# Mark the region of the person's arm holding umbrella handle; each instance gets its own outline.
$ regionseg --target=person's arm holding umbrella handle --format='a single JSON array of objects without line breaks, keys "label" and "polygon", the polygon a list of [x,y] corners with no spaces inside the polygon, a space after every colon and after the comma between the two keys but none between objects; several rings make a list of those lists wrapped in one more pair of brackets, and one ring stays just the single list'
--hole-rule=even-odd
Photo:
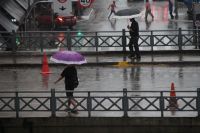
[{"label": "person's arm holding umbrella handle", "polygon": [[129,30],[130,31],[134,32],[133,31],[133,30],[128,24],[127,27]]},{"label": "person's arm holding umbrella handle", "polygon": [[61,76],[53,83],[55,84],[59,82],[59,81],[63,79],[63,77]]},{"label": "person's arm holding umbrella handle", "polygon": [[132,29],[128,24],[127,29],[128,27],[129,31],[134,31]]}]

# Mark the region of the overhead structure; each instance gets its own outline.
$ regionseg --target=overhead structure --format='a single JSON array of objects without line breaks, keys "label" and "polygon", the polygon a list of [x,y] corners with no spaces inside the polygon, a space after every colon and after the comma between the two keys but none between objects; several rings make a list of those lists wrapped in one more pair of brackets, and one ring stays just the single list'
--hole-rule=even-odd
[{"label": "overhead structure", "polygon": [[23,23],[24,19],[24,17],[26,14],[29,7],[29,6],[33,4],[34,0],[1,0],[0,3],[0,26],[7,31],[18,30],[19,26]]},{"label": "overhead structure", "polygon": [[15,30],[15,32],[18,28],[19,27],[15,24],[5,16],[4,17],[3,13],[0,12],[0,16],[1,20],[0,18],[0,24],[6,31],[11,32],[13,30]]}]

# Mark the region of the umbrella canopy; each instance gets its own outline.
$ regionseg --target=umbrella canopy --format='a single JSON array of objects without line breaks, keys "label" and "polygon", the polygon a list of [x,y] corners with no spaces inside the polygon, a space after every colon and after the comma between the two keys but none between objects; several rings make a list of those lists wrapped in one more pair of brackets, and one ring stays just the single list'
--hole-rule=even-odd
[{"label": "umbrella canopy", "polygon": [[69,64],[69,65],[72,64],[80,65],[81,64],[87,63],[86,58],[85,60],[84,56],[77,52],[73,51],[59,51],[57,52],[51,56],[50,60],[56,63]]},{"label": "umbrella canopy", "polygon": [[122,19],[127,19],[139,17],[141,16],[141,12],[137,9],[132,8],[130,9],[126,9],[120,10],[116,12],[115,16],[113,16],[113,18]]}]

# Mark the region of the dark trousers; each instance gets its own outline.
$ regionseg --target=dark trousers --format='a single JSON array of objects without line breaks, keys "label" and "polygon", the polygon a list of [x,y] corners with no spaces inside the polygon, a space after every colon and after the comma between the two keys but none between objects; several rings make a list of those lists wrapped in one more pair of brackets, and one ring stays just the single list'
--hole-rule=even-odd
[{"label": "dark trousers", "polygon": [[169,13],[172,20],[174,18],[173,13],[173,4],[169,2]]},{"label": "dark trousers", "polygon": [[168,12],[170,12],[170,15],[171,19],[174,19],[173,13],[172,9]]},{"label": "dark trousers", "polygon": [[150,14],[153,20],[154,18],[154,17],[151,11],[151,9],[146,9],[145,14],[145,20],[147,20],[148,14]]},{"label": "dark trousers", "polygon": [[[71,104],[71,100],[73,100],[73,94],[72,90],[74,90],[74,88],[72,87],[65,86],[66,92],[67,90],[66,95],[68,99],[68,106],[69,108]],[[70,92],[67,91],[72,91]]]},{"label": "dark trousers", "polygon": [[108,17],[109,19],[111,15],[111,14],[115,13],[113,14],[117,13],[113,10],[112,9]]},{"label": "dark trousers", "polygon": [[73,92],[74,88],[72,87],[65,86],[65,90],[68,91],[72,91],[70,92],[66,92],[66,95],[68,98],[73,97]]},{"label": "dark trousers", "polygon": [[[129,45],[129,48],[131,56],[134,56],[137,55],[135,56],[140,57],[140,55],[138,43],[139,37],[135,36],[133,37],[131,37],[128,45]],[[133,51],[133,47],[134,45],[135,52]]]}]

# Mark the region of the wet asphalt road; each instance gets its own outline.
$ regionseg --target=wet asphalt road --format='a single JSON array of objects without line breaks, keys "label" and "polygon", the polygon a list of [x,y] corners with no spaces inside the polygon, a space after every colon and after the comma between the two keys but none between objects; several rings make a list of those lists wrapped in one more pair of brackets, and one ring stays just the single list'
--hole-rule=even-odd
[{"label": "wet asphalt road", "polygon": [[[179,2],[178,7],[178,19],[171,20],[168,11],[168,1],[149,1],[151,2],[152,12],[154,15],[154,19],[153,21],[149,15],[148,20],[149,21],[145,22],[145,5],[144,1],[139,1],[127,2],[127,0],[116,0],[116,7],[117,5],[116,11],[129,8],[135,8],[141,11],[142,13],[141,17],[135,19],[139,22],[139,26],[140,30],[159,30],[176,29],[180,28],[185,29],[192,29],[193,27],[192,21],[188,19],[187,11],[187,7],[182,3]],[[75,30],[90,31],[122,31],[120,30],[125,29],[128,30],[126,28],[129,23],[128,19],[108,19],[108,14],[109,16],[110,11],[107,9],[109,4],[112,3],[112,0],[96,0],[92,6],[93,10],[89,20],[82,21],[78,22],[77,27],[76,25]]]},{"label": "wet asphalt road", "polygon": [[[169,91],[171,83],[174,82],[176,90],[196,91],[196,89],[200,87],[200,66],[178,66],[156,65],[138,66],[140,65],[126,68],[120,68],[113,66],[95,67],[97,66],[81,66],[77,67],[80,84],[76,90],[79,91],[122,91],[125,87],[130,91]],[[64,81],[60,81],[57,85],[54,85],[54,81],[57,79],[64,68],[62,65],[57,67],[51,67],[50,70],[53,73],[45,76],[40,74],[41,70],[41,67],[24,67],[0,68],[0,91],[42,91],[49,90],[54,87],[57,90],[64,90]],[[149,23],[145,23],[143,14],[141,18],[137,18],[138,23],[139,21],[140,30],[162,30],[183,28],[184,29],[192,29],[192,25],[191,21],[188,21],[185,15],[186,13],[186,8],[183,4],[180,9],[179,16],[179,20],[169,20],[168,10],[168,6],[166,1],[162,1],[158,2],[152,2],[152,10],[155,17],[153,22],[150,18]],[[97,0],[93,6],[94,10],[93,14],[89,20],[80,22],[78,24],[75,28],[76,30],[93,31],[98,31],[121,30],[125,28],[129,22],[126,20],[113,20],[115,19],[108,20],[107,15],[109,14],[109,10],[107,10],[108,2],[107,0]],[[140,9],[144,12],[144,2],[135,2],[127,3],[126,0],[117,0],[117,10],[122,9],[129,8],[134,6]],[[108,113],[95,113],[94,116],[118,116],[123,114],[121,113],[110,112]],[[129,116],[130,115],[135,116],[139,116],[141,112],[130,112]],[[156,116],[159,114],[155,112],[151,113],[153,114],[147,113],[142,115],[147,115]],[[66,112],[56,114],[59,116],[66,116]],[[189,116],[195,115],[197,114],[192,112]],[[85,114],[80,114],[80,116],[85,116]],[[49,114],[44,113],[44,116]]]},{"label": "wet asphalt road", "polygon": [[[146,66],[136,66],[124,68],[120,68],[115,66],[93,67],[87,66],[81,66],[77,67],[80,84],[76,90],[79,91],[122,91],[124,87],[131,91],[138,90],[157,91],[169,91],[170,89],[171,82],[175,83],[176,90],[182,90],[195,91],[200,85],[200,66],[179,66],[155,65],[151,66],[150,64]],[[54,85],[54,81],[57,79],[64,68],[64,66],[59,66],[57,67],[51,67],[50,69],[52,73],[46,76],[40,74],[41,68],[36,67],[22,68],[1,68],[0,73],[0,87],[1,85],[0,91],[14,91],[16,90],[21,91],[25,90],[32,91],[42,91],[49,90],[52,88],[56,88],[56,90],[64,90],[64,81],[60,81],[58,84]]]},{"label": "wet asphalt road", "polygon": [[[79,91],[122,91],[125,87],[129,91],[170,91],[171,82],[174,82],[176,91],[195,91],[200,87],[200,66],[172,66],[160,65],[154,66],[149,65],[145,66],[138,66],[123,68],[119,68],[114,66],[96,67],[89,67],[81,66],[77,67],[79,80],[79,86],[74,90]],[[4,92],[7,91],[30,91],[34,92],[38,91],[48,91],[52,88],[55,88],[56,91],[64,91],[64,81],[60,81],[58,84],[54,85],[54,81],[59,77],[59,75],[64,68],[62,65],[57,67],[51,67],[50,69],[52,73],[46,76],[40,74],[41,68],[36,67],[24,68],[4,68],[0,69],[0,91]],[[123,111],[111,111],[107,112],[97,111],[92,112],[92,116],[99,117],[119,117],[123,116]],[[131,117],[147,116],[147,117],[151,116],[160,117],[160,112],[153,111],[149,112],[137,111],[131,111],[127,114]],[[181,117],[183,116],[196,117],[197,113],[192,111],[186,112],[182,112],[166,111],[164,116],[176,116]],[[24,112],[20,113],[20,117],[28,117],[32,116],[43,117],[48,117],[51,115],[50,112]],[[159,93],[156,94],[152,93],[131,92],[130,95],[136,97],[141,95],[155,96],[161,94]],[[0,117],[14,117],[16,113],[12,112],[1,112]],[[55,115],[58,117],[72,116],[65,111],[58,111]],[[118,95],[122,96],[122,92],[118,94],[112,93],[98,93],[98,95],[103,96],[113,96]],[[87,111],[80,111],[78,115],[71,115],[78,117],[88,117]],[[110,102],[105,100],[102,104],[105,106],[110,106]],[[73,96],[82,96],[86,94],[75,92]],[[196,95],[196,93],[194,92],[192,93],[184,93],[184,95]],[[181,107],[186,104],[180,100],[179,104]],[[33,93],[34,95],[43,96],[43,93]],[[63,95],[65,98],[65,93],[63,92],[58,95]],[[147,106],[148,104],[147,102],[142,106]],[[24,95],[31,95],[26,92]],[[195,102],[190,103],[194,105],[195,107]],[[77,98],[78,102],[80,99]]]}]

